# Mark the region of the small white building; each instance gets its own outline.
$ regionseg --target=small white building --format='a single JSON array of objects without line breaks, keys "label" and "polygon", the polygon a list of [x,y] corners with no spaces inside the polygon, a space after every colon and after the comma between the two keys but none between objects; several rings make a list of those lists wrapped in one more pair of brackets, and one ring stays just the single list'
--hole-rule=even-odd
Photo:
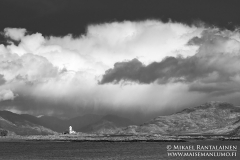
[{"label": "small white building", "polygon": [[72,131],[72,126],[69,126],[69,134],[73,134],[76,133],[73,129]]}]

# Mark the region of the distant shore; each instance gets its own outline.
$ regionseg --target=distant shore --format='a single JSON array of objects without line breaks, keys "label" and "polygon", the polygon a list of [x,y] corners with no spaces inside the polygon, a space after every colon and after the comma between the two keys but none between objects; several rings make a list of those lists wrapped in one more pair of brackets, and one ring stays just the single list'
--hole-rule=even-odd
[{"label": "distant shore", "polygon": [[60,141],[81,142],[131,142],[186,142],[190,141],[207,140],[222,140],[220,141],[227,140],[233,140],[240,141],[240,137],[233,137],[227,136],[229,137],[219,136],[206,137],[202,136],[171,136],[141,135],[90,135],[73,135],[67,134],[69,135],[37,135],[21,136],[17,135],[11,136],[4,136],[0,137],[0,142],[12,142],[33,141]]}]

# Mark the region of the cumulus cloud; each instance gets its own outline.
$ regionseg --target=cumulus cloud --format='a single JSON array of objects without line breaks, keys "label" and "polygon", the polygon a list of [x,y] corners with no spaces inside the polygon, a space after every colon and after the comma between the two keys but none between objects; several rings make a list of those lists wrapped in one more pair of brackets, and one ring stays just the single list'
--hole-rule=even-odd
[{"label": "cumulus cloud", "polygon": [[25,35],[26,33],[26,29],[14,28],[5,28],[4,31],[4,35],[14,40],[18,41],[22,39]]},{"label": "cumulus cloud", "polygon": [[9,100],[13,100],[15,98],[14,93],[10,90],[6,89],[4,90],[0,90],[0,103],[2,101]]},{"label": "cumulus cloud", "polygon": [[[47,44],[57,45],[74,50],[85,56],[90,60],[98,63],[102,63],[105,70],[113,66],[115,62],[127,60],[137,58],[141,61],[146,64],[156,61],[160,61],[167,56],[175,56],[184,52],[183,56],[193,55],[198,47],[191,46],[187,48],[185,45],[190,39],[196,36],[200,35],[203,28],[199,27],[191,26],[191,27],[183,24],[177,23],[164,23],[160,21],[146,20],[147,21],[133,22],[128,21],[120,22],[107,23],[96,25],[90,25],[87,29],[87,33],[78,38],[74,38],[70,35],[63,37],[55,37],[51,36],[48,41]],[[101,72],[105,72],[102,69]]]},{"label": "cumulus cloud", "polygon": [[4,75],[0,74],[0,85],[2,85],[7,81],[4,79]]},{"label": "cumulus cloud", "polygon": [[[240,56],[228,56],[219,54],[218,57],[212,56],[211,55],[205,56],[201,56],[196,55],[189,57],[185,58],[181,57],[167,57],[160,62],[155,62],[148,65],[144,65],[143,63],[136,59],[130,61],[124,62],[119,62],[115,63],[114,68],[106,71],[100,83],[101,84],[113,82],[118,83],[122,80],[125,81],[135,81],[141,83],[151,83],[155,81],[161,84],[176,82],[191,82],[198,81],[206,83],[217,82],[223,82],[230,81],[234,77],[240,75],[240,70],[233,64],[238,64]],[[229,64],[221,64],[223,63],[230,63],[229,68],[225,68]]]},{"label": "cumulus cloud", "polygon": [[136,59],[129,61],[115,63],[114,68],[107,70],[101,79],[100,84],[111,83],[118,83],[122,81],[132,81],[149,84],[150,83],[156,82],[160,84],[175,83],[180,82],[189,84],[189,91],[212,92],[217,92],[226,93],[239,91],[239,82],[240,68],[239,64],[240,58],[239,50],[240,51],[239,32],[221,31],[218,29],[205,29],[199,37],[195,37],[189,40],[188,45],[194,45],[199,47],[194,55],[186,57],[179,56],[175,57],[167,57],[159,62],[154,62],[148,65],[146,65]]},{"label": "cumulus cloud", "polygon": [[146,66],[143,63],[136,59],[126,62],[121,62],[115,63],[114,68],[107,70],[99,84],[102,84],[112,82],[118,83],[122,80],[127,81],[135,81],[141,83],[151,83],[155,81],[159,81],[157,82],[163,84],[174,82],[191,82],[197,80],[201,78],[205,78],[206,76],[214,71],[213,68],[207,67],[204,64],[207,59],[199,59],[194,56],[186,58],[178,57],[167,57],[160,62],[154,62]]},{"label": "cumulus cloud", "polygon": [[1,55],[0,64],[0,70],[6,80],[8,81],[16,79],[24,79],[27,81],[40,81],[45,79],[46,78],[50,78],[55,76],[58,72],[58,68],[55,67],[50,63],[43,57],[35,55],[28,53],[30,54],[25,54],[22,56],[15,55],[6,57],[2,56]]},{"label": "cumulus cloud", "polygon": [[202,26],[189,26],[184,24],[171,22],[165,23],[153,20],[135,22],[127,21],[90,25],[84,35],[74,36],[70,34],[62,37],[51,36],[45,37],[40,33],[27,34],[26,29],[8,28],[4,30],[5,36],[18,43],[10,43],[6,45],[0,45],[0,89],[10,91],[14,95],[19,95],[12,101],[1,101],[2,107],[37,114],[63,114],[67,115],[82,114],[89,112],[102,113],[114,113],[141,118],[145,116],[175,112],[182,108],[205,102],[209,100],[221,99],[237,102],[237,99],[230,98],[227,93],[235,95],[239,92],[238,88],[240,80],[239,63],[240,36],[238,31],[221,30],[216,28],[209,28]]}]

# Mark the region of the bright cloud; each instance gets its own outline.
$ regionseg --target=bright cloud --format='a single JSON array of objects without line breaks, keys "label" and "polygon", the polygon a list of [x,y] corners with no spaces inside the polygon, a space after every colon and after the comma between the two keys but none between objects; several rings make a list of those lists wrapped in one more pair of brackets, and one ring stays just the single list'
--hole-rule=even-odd
[{"label": "bright cloud", "polygon": [[14,28],[5,28],[4,31],[5,36],[6,36],[14,40],[18,41],[22,39],[25,35],[26,33],[26,29]]},{"label": "bright cloud", "polygon": [[165,23],[160,21],[146,20],[147,21],[133,22],[129,21],[106,23],[88,26],[87,32],[79,37],[68,35],[61,37],[51,36],[46,38],[40,33],[27,34],[26,29],[6,28],[3,33],[7,37],[20,43],[18,44],[0,45],[0,88],[6,91],[10,93],[19,95],[10,104],[4,103],[4,107],[11,107],[26,111],[51,112],[56,113],[65,112],[74,113],[79,112],[83,113],[88,111],[128,113],[139,112],[141,115],[173,111],[210,100],[219,99],[220,95],[225,100],[230,99],[223,95],[227,93],[235,94],[239,92],[236,86],[239,86],[240,78],[239,59],[240,39],[239,32],[235,31],[221,30],[217,28],[210,28],[194,26],[171,22]]},{"label": "bright cloud", "polygon": [[2,101],[9,100],[13,100],[15,97],[14,93],[10,90],[6,89],[2,90],[0,90],[0,103]]}]

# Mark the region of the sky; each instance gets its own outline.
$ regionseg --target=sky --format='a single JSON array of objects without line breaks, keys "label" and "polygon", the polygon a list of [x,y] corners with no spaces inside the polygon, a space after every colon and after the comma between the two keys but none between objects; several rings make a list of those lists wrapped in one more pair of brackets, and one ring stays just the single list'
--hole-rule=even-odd
[{"label": "sky", "polygon": [[238,2],[217,0],[207,1],[185,0],[181,1],[169,0],[125,0],[121,1],[113,0],[86,0],[81,1],[75,0],[0,0],[0,7],[1,20],[0,25],[0,110],[6,109],[18,113],[26,113],[36,115],[50,115],[67,118],[90,113],[105,115],[112,114],[129,118],[137,122],[142,122],[159,115],[166,115],[210,101],[224,101],[239,105],[240,87],[240,33],[239,28],[240,24]]}]

